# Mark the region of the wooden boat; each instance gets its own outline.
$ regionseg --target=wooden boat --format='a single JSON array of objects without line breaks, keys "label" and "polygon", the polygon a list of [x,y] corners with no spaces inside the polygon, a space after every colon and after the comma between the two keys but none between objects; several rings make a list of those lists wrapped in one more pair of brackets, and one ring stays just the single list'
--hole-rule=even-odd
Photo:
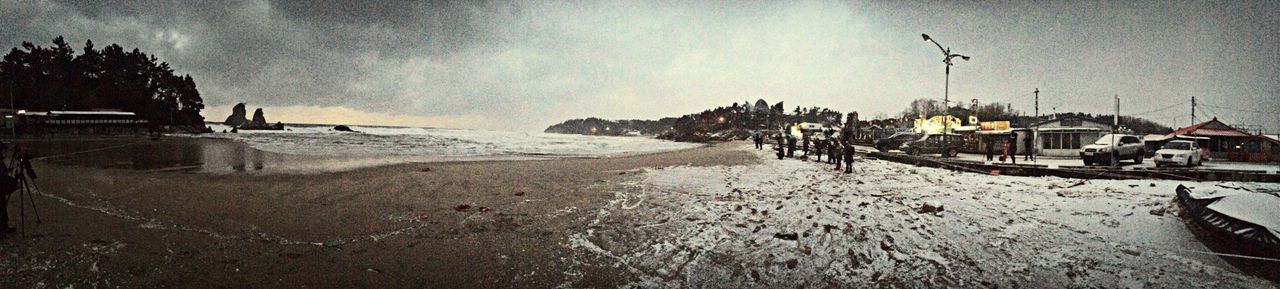
[{"label": "wooden boat", "polygon": [[1280,210],[1280,196],[1268,193],[1249,193],[1229,195],[1197,196],[1187,187],[1180,185],[1176,189],[1177,199],[1186,211],[1185,216],[1193,220],[1212,234],[1253,246],[1265,252],[1280,254],[1280,225],[1280,219],[1275,218]]}]

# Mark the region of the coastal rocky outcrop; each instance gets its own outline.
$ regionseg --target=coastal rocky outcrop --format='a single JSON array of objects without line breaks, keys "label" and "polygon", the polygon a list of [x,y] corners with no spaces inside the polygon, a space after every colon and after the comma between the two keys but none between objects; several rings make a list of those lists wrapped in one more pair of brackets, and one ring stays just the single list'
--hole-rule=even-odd
[{"label": "coastal rocky outcrop", "polygon": [[634,135],[655,136],[661,134],[675,123],[675,118],[666,118],[655,121],[651,120],[607,120],[593,117],[584,119],[571,119],[558,124],[552,125],[543,131],[547,133],[574,134],[615,136]]},{"label": "coastal rocky outcrop", "polygon": [[232,115],[228,116],[228,117],[224,124],[240,130],[285,130],[283,123],[278,122],[275,124],[269,124],[265,118],[263,111],[261,108],[256,109],[251,120],[246,118],[246,109],[244,103],[239,103],[233,107]]},{"label": "coastal rocky outcrop", "polygon": [[223,124],[233,127],[238,127],[249,122],[247,118],[246,112],[245,103],[237,103],[232,109],[232,114],[226,118]]},{"label": "coastal rocky outcrop", "polygon": [[351,132],[355,132],[351,128],[345,125],[338,125],[333,128],[332,129],[336,131]]}]

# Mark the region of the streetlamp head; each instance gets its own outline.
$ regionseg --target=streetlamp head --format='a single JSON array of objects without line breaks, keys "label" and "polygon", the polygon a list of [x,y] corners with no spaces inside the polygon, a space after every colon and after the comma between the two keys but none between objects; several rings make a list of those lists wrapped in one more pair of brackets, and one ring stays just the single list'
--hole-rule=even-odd
[{"label": "streetlamp head", "polygon": [[932,39],[926,34],[924,34],[922,33],[923,40],[925,41],[929,41]]},{"label": "streetlamp head", "polygon": [[961,56],[962,59],[966,61],[967,61],[971,58],[968,56]]}]

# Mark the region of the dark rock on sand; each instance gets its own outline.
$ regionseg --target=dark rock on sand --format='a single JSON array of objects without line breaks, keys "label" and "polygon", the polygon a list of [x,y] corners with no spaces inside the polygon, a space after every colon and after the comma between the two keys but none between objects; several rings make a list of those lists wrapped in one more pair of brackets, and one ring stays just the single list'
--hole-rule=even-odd
[{"label": "dark rock on sand", "polygon": [[351,128],[345,125],[338,125],[334,127],[333,130],[338,131],[350,132],[354,132]]}]

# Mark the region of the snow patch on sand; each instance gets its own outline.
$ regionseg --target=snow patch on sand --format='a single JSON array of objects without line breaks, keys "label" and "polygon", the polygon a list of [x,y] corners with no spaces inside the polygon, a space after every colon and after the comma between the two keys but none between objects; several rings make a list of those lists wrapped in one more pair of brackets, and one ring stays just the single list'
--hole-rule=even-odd
[{"label": "snow patch on sand", "polygon": [[[1230,288],[1271,288],[1269,282],[1239,273],[1215,257],[1196,254],[1191,250],[1205,250],[1174,214],[1151,214],[1152,209],[1176,210],[1171,201],[1177,184],[1223,191],[1235,190],[1208,183],[1138,180],[1093,180],[1074,187],[1076,179],[993,176],[918,167],[875,160],[859,160],[852,175],[838,173],[828,164],[795,160],[773,160],[767,151],[757,151],[766,162],[756,165],[648,169],[633,177],[635,182],[600,209],[586,232],[573,235],[569,246],[590,257],[575,262],[601,261],[625,268],[639,278],[625,287],[650,288],[765,288],[930,287],[1077,287],[1082,286],[1183,288],[1215,283]],[[946,207],[944,211],[920,213],[922,203],[935,200]],[[1276,184],[1235,183],[1242,189],[1280,189]]]}]

